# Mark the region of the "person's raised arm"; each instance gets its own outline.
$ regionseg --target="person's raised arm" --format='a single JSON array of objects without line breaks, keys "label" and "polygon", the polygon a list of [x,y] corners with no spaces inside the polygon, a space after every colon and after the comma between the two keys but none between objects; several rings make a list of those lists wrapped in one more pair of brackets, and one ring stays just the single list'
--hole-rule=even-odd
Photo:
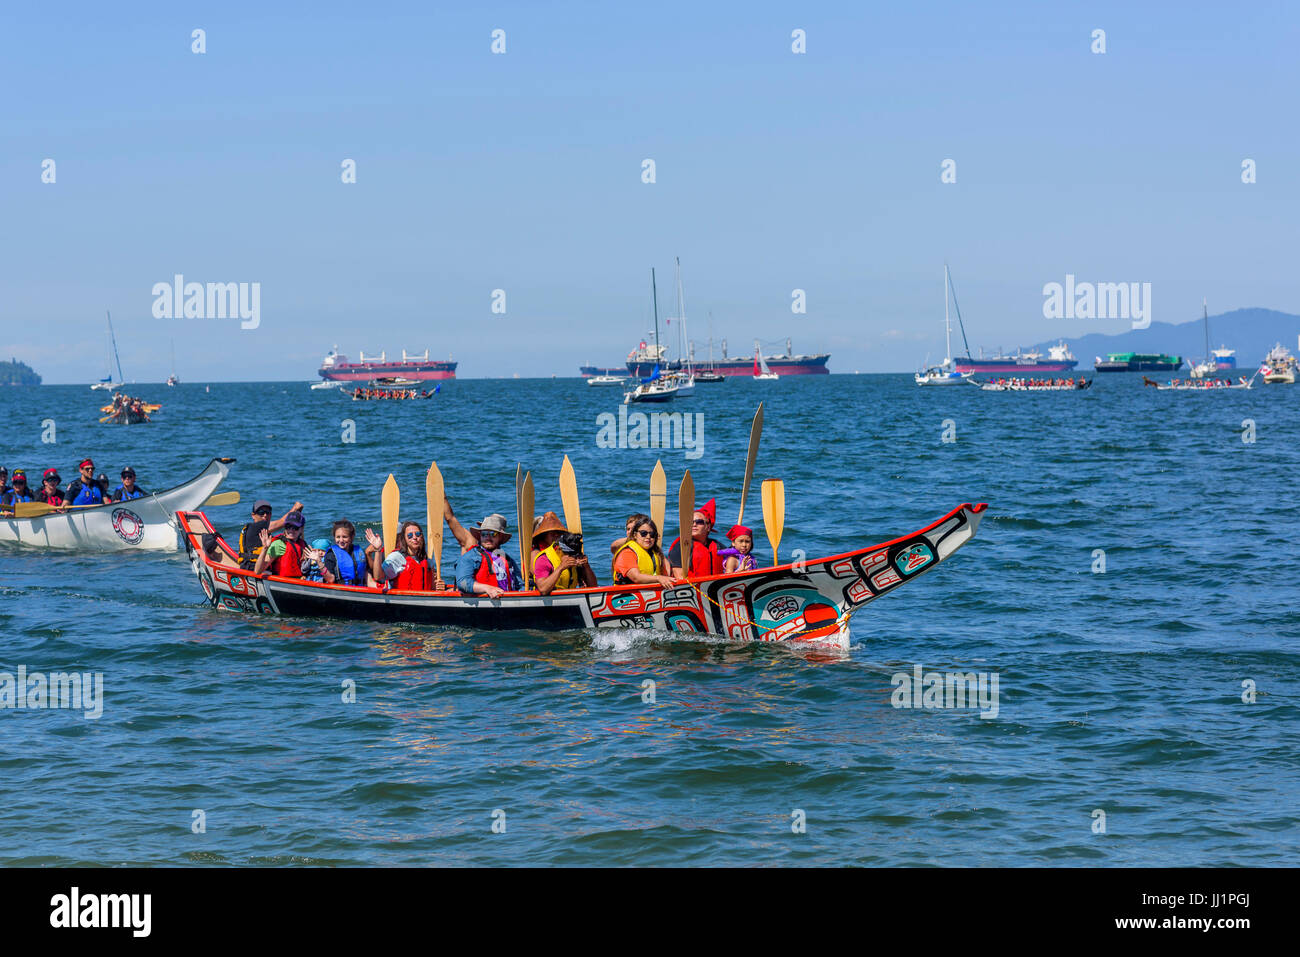
[{"label": "person's raised arm", "polygon": [[270,558],[270,552],[271,536],[267,530],[263,529],[260,533],[261,548],[254,566],[253,573],[256,577],[264,573],[269,562]]}]

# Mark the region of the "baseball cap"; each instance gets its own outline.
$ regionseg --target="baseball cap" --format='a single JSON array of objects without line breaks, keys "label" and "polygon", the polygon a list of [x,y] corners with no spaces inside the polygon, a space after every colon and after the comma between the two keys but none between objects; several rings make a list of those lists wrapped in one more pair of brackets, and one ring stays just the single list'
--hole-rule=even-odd
[{"label": "baseball cap", "polygon": [[284,525],[287,527],[293,527],[302,528],[305,523],[304,518],[301,512],[290,512],[285,516]]},{"label": "baseball cap", "polygon": [[125,466],[121,471],[120,476],[123,477],[136,477],[135,470],[129,466]]}]

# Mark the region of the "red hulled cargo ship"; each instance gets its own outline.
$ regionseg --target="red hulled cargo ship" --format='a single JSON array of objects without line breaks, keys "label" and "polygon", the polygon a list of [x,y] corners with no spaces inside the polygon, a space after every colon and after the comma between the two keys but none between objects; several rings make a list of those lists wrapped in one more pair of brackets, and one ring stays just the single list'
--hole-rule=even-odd
[{"label": "red hulled cargo ship", "polygon": [[359,362],[353,362],[345,355],[338,352],[336,347],[323,359],[319,374],[324,380],[347,381],[368,381],[376,379],[394,377],[421,381],[454,379],[458,362],[449,361],[429,360],[428,351],[419,356],[409,356],[403,349],[401,361],[387,360],[385,351],[378,357],[367,357],[362,351]]}]

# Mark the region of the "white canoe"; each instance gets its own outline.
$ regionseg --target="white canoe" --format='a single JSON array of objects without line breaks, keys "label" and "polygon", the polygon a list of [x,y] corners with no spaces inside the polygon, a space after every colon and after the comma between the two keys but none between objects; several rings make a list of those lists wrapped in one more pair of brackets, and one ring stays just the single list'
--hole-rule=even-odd
[{"label": "white canoe", "polygon": [[101,551],[132,549],[176,550],[180,545],[175,512],[195,510],[212,495],[228,474],[233,458],[213,459],[199,475],[182,485],[125,502],[78,508],[34,518],[0,517],[0,541],[40,547]]}]

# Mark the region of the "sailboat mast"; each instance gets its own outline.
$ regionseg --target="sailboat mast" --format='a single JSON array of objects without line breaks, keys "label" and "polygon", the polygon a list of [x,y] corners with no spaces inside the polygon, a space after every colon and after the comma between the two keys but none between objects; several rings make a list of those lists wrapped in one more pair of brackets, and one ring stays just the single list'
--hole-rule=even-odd
[{"label": "sailboat mast", "polygon": [[1205,351],[1206,361],[1208,365],[1211,361],[1210,342],[1208,332],[1208,312],[1207,301],[1203,297],[1203,317],[1204,321]]},{"label": "sailboat mast", "polygon": [[945,366],[951,363],[951,326],[949,312],[948,277],[948,269],[945,263],[945,279],[944,283],[945,301],[945,317],[946,341]]},{"label": "sailboat mast", "polygon": [[945,272],[947,279],[947,285],[951,290],[953,306],[956,312],[966,352],[967,358],[971,355],[968,343],[964,329],[964,323],[961,317],[959,303],[956,298],[955,287],[951,282],[950,271],[945,263]]},{"label": "sailboat mast", "polygon": [[684,305],[684,293],[680,270],[680,258],[675,256],[679,323],[681,324],[679,331],[680,340],[685,342],[679,357],[679,367],[685,369],[688,375],[693,373],[692,364],[688,356],[690,341],[688,336]]},{"label": "sailboat mast", "polygon": [[657,286],[654,267],[652,267],[652,297],[654,305],[655,339],[655,365],[657,369],[660,355],[659,344],[659,328],[657,310]]},{"label": "sailboat mast", "polygon": [[124,377],[122,373],[118,351],[116,347],[115,340],[111,323],[111,312],[106,309],[106,314],[108,318],[109,331],[114,360],[116,361],[119,382],[124,382]]}]

